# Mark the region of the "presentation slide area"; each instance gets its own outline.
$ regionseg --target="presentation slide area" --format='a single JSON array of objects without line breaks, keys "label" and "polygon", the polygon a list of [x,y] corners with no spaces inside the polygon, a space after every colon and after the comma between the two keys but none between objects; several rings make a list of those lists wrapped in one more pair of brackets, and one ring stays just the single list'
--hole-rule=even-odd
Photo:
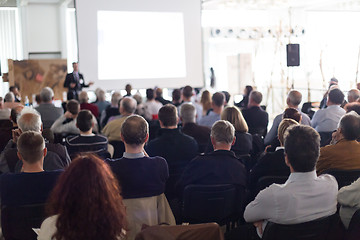
[{"label": "presentation slide area", "polygon": [[157,12],[113,11],[97,11],[97,18],[98,42],[98,80],[105,80],[132,79],[182,78],[186,78],[186,62],[185,49],[184,20],[183,13],[179,12]]}]

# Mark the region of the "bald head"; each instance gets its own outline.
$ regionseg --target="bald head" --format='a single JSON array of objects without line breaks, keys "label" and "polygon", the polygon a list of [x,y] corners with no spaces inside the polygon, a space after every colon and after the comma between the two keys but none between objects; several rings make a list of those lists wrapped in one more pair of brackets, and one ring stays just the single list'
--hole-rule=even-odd
[{"label": "bald head", "polygon": [[136,109],[137,105],[137,103],[135,99],[131,97],[125,97],[121,100],[120,107],[120,113],[123,115],[130,115],[134,113]]},{"label": "bald head", "polygon": [[299,91],[293,90],[289,92],[287,100],[287,103],[289,107],[298,108],[298,107],[302,100],[302,95]]},{"label": "bald head", "polygon": [[87,103],[88,101],[88,95],[86,91],[82,91],[79,95],[79,102],[82,103]]},{"label": "bald head", "polygon": [[24,108],[21,112],[21,113],[17,121],[18,126],[22,132],[30,131],[41,132],[42,130],[42,126],[41,117],[39,113],[35,110],[30,108]]}]

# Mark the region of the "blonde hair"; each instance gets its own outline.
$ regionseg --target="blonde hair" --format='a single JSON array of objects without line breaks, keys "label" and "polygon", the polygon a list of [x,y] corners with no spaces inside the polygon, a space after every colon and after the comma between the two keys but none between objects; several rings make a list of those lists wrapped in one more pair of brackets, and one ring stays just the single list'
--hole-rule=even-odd
[{"label": "blonde hair", "polygon": [[[209,91],[208,90],[204,90],[206,91],[202,91],[204,92],[202,93],[200,102],[203,106],[203,109],[206,113],[210,108],[211,110],[211,95]],[[198,114],[200,114],[199,112]]]},{"label": "blonde hair", "polygon": [[284,144],[284,137],[285,133],[288,128],[289,127],[293,125],[298,125],[300,124],[296,121],[292,119],[288,118],[284,118],[280,123],[278,129],[278,138],[282,147]]},{"label": "blonde hair", "polygon": [[222,111],[221,116],[221,120],[226,120],[228,121],[234,126],[235,130],[235,131],[244,132],[242,133],[248,132],[248,126],[240,110],[236,107],[227,107]]}]

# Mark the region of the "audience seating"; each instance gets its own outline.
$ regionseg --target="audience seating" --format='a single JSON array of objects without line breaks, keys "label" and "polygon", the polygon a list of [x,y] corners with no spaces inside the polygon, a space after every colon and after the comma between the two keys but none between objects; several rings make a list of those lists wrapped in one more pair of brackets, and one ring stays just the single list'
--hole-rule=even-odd
[{"label": "audience seating", "polygon": [[33,204],[35,205],[11,206],[3,206],[1,212],[1,223],[3,235],[6,240],[33,240],[37,239],[37,235],[35,233],[31,228],[40,228],[42,222],[45,218],[44,212],[45,204]]},{"label": "audience seating", "polygon": [[184,225],[170,226],[164,226],[166,225],[148,227],[143,230],[136,236],[135,240],[185,240],[183,239],[190,240],[223,240],[223,235],[221,230],[218,224],[214,223],[207,223],[205,224]]},{"label": "audience seating", "polygon": [[351,219],[348,230],[347,229],[346,240],[358,240],[360,237],[360,209],[358,209],[354,214]]},{"label": "audience seating", "polygon": [[236,155],[236,156],[244,165],[248,173],[250,170],[256,163],[253,159],[250,154],[245,154],[243,155]]},{"label": "audience seating", "polygon": [[228,230],[230,227],[230,223],[238,220],[240,215],[242,217],[242,206],[244,194],[244,189],[237,188],[235,185],[229,184],[223,184],[221,185],[189,185],[185,187],[183,197],[183,222],[196,223],[216,222],[220,225],[227,225]]},{"label": "audience seating", "polygon": [[339,189],[345,186],[349,185],[355,181],[360,177],[360,169],[352,170],[344,170],[334,169],[331,169],[324,171],[323,174],[329,174],[335,177],[338,183],[338,187]]},{"label": "audience seating", "polygon": [[0,152],[2,151],[8,142],[12,137],[12,129],[13,125],[11,121],[7,119],[3,119],[1,120],[0,121],[0,137],[1,135],[0,142]]},{"label": "audience seating", "polygon": [[109,144],[113,145],[114,151],[112,158],[117,159],[115,158],[120,158],[122,157],[124,152],[125,152],[125,146],[123,142],[121,141],[110,141]]},{"label": "audience seating", "polygon": [[320,143],[320,147],[322,147],[330,144],[332,137],[332,133],[334,132],[330,131],[332,132],[319,132],[320,138],[321,138]]},{"label": "audience seating", "polygon": [[338,237],[342,234],[337,227],[337,225],[339,222],[339,217],[336,213],[334,215],[327,217],[303,223],[287,225],[283,224],[277,224],[269,222],[266,226],[262,238],[262,240],[317,240],[332,240],[339,239]]}]

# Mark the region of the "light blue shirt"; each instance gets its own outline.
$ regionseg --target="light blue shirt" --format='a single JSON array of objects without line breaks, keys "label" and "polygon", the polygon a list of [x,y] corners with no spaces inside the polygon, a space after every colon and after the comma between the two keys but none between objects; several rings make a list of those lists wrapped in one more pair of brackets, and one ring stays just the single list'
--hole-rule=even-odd
[{"label": "light blue shirt", "polygon": [[335,213],[337,209],[337,198],[338,186],[337,182],[333,176],[326,174],[317,177],[315,170],[310,172],[299,172],[291,173],[285,184],[273,184],[269,187],[261,191],[251,203],[245,208],[244,217],[247,222],[253,222],[265,220],[262,227],[265,228],[267,221],[282,224],[294,224],[306,222],[331,215]]},{"label": "light blue shirt", "polygon": [[342,107],[341,109],[340,105],[331,105],[327,107],[328,108],[318,110],[314,115],[311,121],[311,125],[316,131],[321,132],[331,132],[337,129],[340,119],[346,112]]},{"label": "light blue shirt", "polygon": [[220,114],[215,113],[212,111],[210,111],[209,114],[201,118],[198,124],[203,126],[207,126],[211,128],[214,123],[219,120],[220,120]]}]

